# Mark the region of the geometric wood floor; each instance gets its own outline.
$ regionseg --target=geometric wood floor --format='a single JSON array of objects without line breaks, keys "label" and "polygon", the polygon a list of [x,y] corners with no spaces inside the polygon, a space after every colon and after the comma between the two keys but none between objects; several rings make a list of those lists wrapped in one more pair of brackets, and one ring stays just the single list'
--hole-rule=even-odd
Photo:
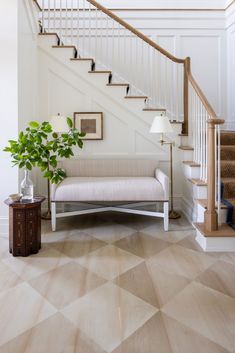
[{"label": "geometric wood floor", "polygon": [[113,213],[104,214],[83,216],[58,220],[58,232],[51,232],[49,223],[43,222],[42,249],[38,254],[25,258],[13,258],[8,252],[8,239],[0,236],[0,353],[151,353],[235,353],[235,253],[204,253],[194,241],[195,233],[191,225],[183,218],[170,222],[170,232],[164,232],[162,220],[148,217]]}]

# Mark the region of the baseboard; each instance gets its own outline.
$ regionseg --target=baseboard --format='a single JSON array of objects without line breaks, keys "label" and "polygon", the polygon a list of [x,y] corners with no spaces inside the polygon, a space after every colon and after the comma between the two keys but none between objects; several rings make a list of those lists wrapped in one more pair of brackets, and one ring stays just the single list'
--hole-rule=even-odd
[{"label": "baseboard", "polygon": [[9,221],[7,217],[0,217],[0,237],[3,237],[8,236],[9,230]]},{"label": "baseboard", "polygon": [[196,231],[196,241],[205,252],[235,252],[235,237],[205,237],[197,228]]},{"label": "baseboard", "polygon": [[181,198],[181,211],[189,222],[191,223],[194,222],[194,218],[196,217],[194,210],[194,204],[187,200],[186,198],[182,197]]}]

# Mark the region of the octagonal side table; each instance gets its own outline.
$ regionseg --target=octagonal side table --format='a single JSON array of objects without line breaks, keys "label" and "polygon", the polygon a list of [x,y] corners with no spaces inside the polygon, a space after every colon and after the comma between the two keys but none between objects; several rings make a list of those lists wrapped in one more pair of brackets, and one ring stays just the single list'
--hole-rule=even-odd
[{"label": "octagonal side table", "polygon": [[38,253],[41,247],[41,205],[45,198],[40,196],[34,197],[34,199],[29,201],[24,201],[14,202],[10,199],[5,200],[5,204],[9,205],[9,252],[14,256],[27,256]]}]

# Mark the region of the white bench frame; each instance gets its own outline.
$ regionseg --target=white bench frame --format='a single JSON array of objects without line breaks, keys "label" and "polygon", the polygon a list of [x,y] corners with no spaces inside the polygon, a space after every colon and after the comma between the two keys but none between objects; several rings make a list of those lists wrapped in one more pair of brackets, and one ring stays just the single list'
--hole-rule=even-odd
[{"label": "white bench frame", "polygon": [[[59,218],[67,217],[71,216],[88,214],[104,212],[111,211],[127,213],[142,215],[155,217],[159,217],[164,219],[164,230],[168,232],[169,224],[169,201],[151,201],[143,203],[143,202],[134,203],[130,203],[118,206],[108,206],[77,211],[72,211],[66,212],[56,213],[56,203],[63,203],[62,201],[57,202],[52,200],[51,205],[51,218],[52,230],[56,232],[56,219]],[[142,205],[143,206],[155,202],[163,202],[163,212],[158,212],[142,210],[138,210],[127,207],[130,206],[134,207]],[[69,201],[65,201],[65,203],[69,203]]]}]

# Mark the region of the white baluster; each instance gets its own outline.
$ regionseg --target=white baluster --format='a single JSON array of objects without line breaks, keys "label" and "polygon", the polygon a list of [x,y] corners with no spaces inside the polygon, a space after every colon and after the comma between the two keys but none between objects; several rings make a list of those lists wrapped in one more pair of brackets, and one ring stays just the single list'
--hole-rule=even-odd
[{"label": "white baluster", "polygon": [[60,21],[59,26],[60,44],[61,45],[63,44],[63,40],[62,35],[63,35],[62,30],[62,0],[60,0],[60,18],[59,23]]},{"label": "white baluster", "polygon": [[217,152],[217,162],[218,166],[217,171],[218,169],[217,182],[217,187],[218,189],[217,194],[217,198],[218,216],[218,223],[220,226],[222,222],[221,221],[221,150],[220,152],[221,146],[221,142],[220,125],[217,125],[217,142],[216,146]]},{"label": "white baluster", "polygon": [[49,12],[51,12],[50,5],[50,0],[48,0],[48,4],[47,15],[47,20],[48,32],[50,32],[50,17],[51,13]]}]

